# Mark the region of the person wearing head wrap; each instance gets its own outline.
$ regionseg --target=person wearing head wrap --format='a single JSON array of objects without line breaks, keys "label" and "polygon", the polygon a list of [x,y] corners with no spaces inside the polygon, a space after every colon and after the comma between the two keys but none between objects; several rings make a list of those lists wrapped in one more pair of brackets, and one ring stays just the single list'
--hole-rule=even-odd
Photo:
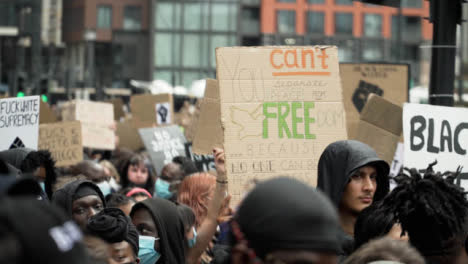
[{"label": "person wearing head wrap", "polygon": [[164,264],[185,263],[185,250],[184,246],[186,242],[185,237],[185,232],[183,222],[176,205],[172,202],[161,198],[156,197],[151,199],[147,199],[134,205],[131,212],[132,221],[139,233],[139,243],[140,247],[139,256],[142,264],[151,264],[160,263]]},{"label": "person wearing head wrap", "polygon": [[28,264],[32,263],[39,264],[89,264],[91,263],[86,253],[82,240],[82,235],[79,229],[73,221],[69,220],[61,210],[48,203],[29,198],[4,198],[0,200],[0,263],[17,264]]},{"label": "person wearing head wrap", "polygon": [[76,180],[65,185],[60,189],[55,192],[52,198],[52,202],[62,208],[80,227],[85,232],[87,231],[86,226],[89,218],[98,213],[105,208],[105,200],[103,195],[98,186],[91,182],[86,180]]},{"label": "person wearing head wrap", "polygon": [[112,254],[111,258],[112,258],[111,262],[116,264],[139,263],[140,261],[138,257],[139,247],[139,236],[137,231],[130,218],[123,213],[123,211],[117,208],[106,208],[89,219],[87,226],[88,233],[98,237],[110,244]]},{"label": "person wearing head wrap", "polygon": [[339,235],[341,243],[340,256],[342,259],[351,254],[354,249],[353,241],[354,227],[358,214],[364,209],[369,206],[375,201],[381,200],[389,191],[389,166],[384,160],[380,159],[372,148],[361,142],[353,140],[345,140],[332,143],[326,148],[319,159],[318,170],[318,179],[317,188],[321,190],[331,199],[338,211],[340,219],[341,231]]},{"label": "person wearing head wrap", "polygon": [[319,191],[292,178],[280,177],[260,183],[248,194],[239,207],[231,223],[231,263],[235,264],[242,263],[302,263],[333,264],[337,263],[337,254],[339,250],[339,245],[337,237],[339,226],[337,214],[329,199]]}]

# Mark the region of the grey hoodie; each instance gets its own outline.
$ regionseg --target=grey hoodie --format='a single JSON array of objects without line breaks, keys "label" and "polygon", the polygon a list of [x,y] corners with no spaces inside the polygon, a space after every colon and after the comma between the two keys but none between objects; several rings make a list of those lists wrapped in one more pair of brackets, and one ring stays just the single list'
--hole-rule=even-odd
[{"label": "grey hoodie", "polygon": [[[372,148],[361,142],[353,140],[336,141],[331,144],[325,149],[320,158],[318,166],[318,181],[317,188],[323,191],[330,199],[338,209],[346,186],[349,182],[351,175],[358,169],[366,165],[372,165],[376,167],[377,173],[377,189],[374,196],[374,201],[380,200],[389,192],[389,180],[388,176],[389,170],[389,166],[384,160],[380,159]],[[349,255],[353,249],[353,238],[341,231],[342,252],[339,255],[344,256]]]}]

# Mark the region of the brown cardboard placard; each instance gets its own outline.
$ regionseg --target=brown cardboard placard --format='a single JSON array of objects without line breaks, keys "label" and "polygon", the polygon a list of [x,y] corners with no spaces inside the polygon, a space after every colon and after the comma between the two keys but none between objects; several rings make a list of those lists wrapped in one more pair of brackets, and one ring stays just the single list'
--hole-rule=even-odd
[{"label": "brown cardboard placard", "polygon": [[345,63],[340,65],[341,81],[342,79],[344,101],[347,118],[348,135],[350,139],[356,139],[357,135],[360,112],[363,109],[369,94],[374,93],[391,102],[401,107],[408,100],[409,84],[409,64],[387,64],[369,63],[363,64]]},{"label": "brown cardboard placard", "polygon": [[149,123],[145,124],[136,120],[132,119],[128,119],[123,122],[117,123],[116,133],[119,138],[119,144],[118,142],[119,147],[123,148],[127,148],[131,150],[136,151],[143,149],[144,145],[138,132],[138,129],[141,128],[153,127],[153,124]]},{"label": "brown cardboard placard", "polygon": [[212,149],[215,147],[223,148],[224,137],[221,122],[221,109],[220,102],[218,80],[206,79],[206,83],[205,94],[200,107],[200,116],[196,125],[195,136],[193,140],[192,151],[196,154],[204,155],[208,154],[212,154]]},{"label": "brown cardboard placard", "polygon": [[184,104],[180,110],[175,114],[174,123],[180,126],[184,129],[184,135],[188,141],[192,141],[195,135],[196,126],[200,113],[200,103],[199,99],[195,105],[187,101],[184,101]]},{"label": "brown cardboard placard", "polygon": [[375,94],[371,94],[368,99],[366,104],[361,112],[356,139],[369,145],[377,152],[378,156],[386,161],[390,164],[392,163],[400,136],[402,132],[402,120],[403,108],[390,102]]},{"label": "brown cardboard placard", "polygon": [[53,112],[48,103],[44,102],[41,99],[40,104],[40,121],[39,119],[40,124],[53,123],[57,122],[57,117],[55,113]]},{"label": "brown cardboard placard", "polygon": [[46,150],[50,151],[56,163],[56,167],[63,167],[73,165],[83,160],[83,152],[81,128],[81,123],[77,120],[72,122],[62,122],[50,124],[41,124],[39,127],[39,150]]},{"label": "brown cardboard placard", "polygon": [[65,104],[62,109],[62,121],[81,121],[82,129],[82,138],[83,146],[95,149],[111,150],[115,149],[115,133],[111,128],[114,123],[114,116],[113,105],[109,103],[85,101],[86,100],[75,100],[77,101],[72,101]]},{"label": "brown cardboard placard", "polygon": [[114,115],[114,120],[118,121],[123,117],[125,117],[125,113],[123,109],[124,105],[124,103],[122,99],[120,98],[114,98],[105,101],[106,103],[110,103],[113,105]]},{"label": "brown cardboard placard", "polygon": [[331,46],[300,46],[288,47],[247,47],[217,48],[216,53],[221,109],[221,120],[224,130],[224,147],[226,158],[227,175],[229,180],[229,190],[236,204],[254,180],[263,180],[281,175],[296,178],[312,186],[316,186],[318,161],[322,152],[329,144],[338,140],[347,139],[346,122],[339,71],[337,47]]},{"label": "brown cardboard placard", "polygon": [[174,124],[173,98],[171,94],[160,94],[156,95],[146,94],[141,95],[135,95],[131,97],[130,102],[130,106],[133,118],[137,119],[142,122],[148,123],[149,122],[156,123],[158,126]]}]

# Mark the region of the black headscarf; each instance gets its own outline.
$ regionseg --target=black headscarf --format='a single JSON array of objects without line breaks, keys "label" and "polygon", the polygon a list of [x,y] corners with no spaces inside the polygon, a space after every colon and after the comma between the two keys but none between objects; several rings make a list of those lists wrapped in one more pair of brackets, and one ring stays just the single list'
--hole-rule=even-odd
[{"label": "black headscarf", "polygon": [[82,197],[83,197],[83,193],[87,193],[90,195],[97,194],[101,198],[104,208],[105,206],[105,200],[100,188],[90,181],[84,180],[76,180],[65,185],[54,193],[52,198],[52,202],[63,209],[71,218],[72,214],[72,207],[73,201]]},{"label": "black headscarf", "polygon": [[135,227],[128,216],[125,215],[123,211],[117,208],[105,208],[100,212],[89,219],[87,226],[87,228],[91,235],[94,235],[100,238],[109,243],[118,243],[123,241],[127,241],[132,247],[135,255],[138,255],[139,247],[139,236],[137,231]]},{"label": "black headscarf", "polygon": [[134,212],[140,208],[144,208],[149,211],[152,216],[159,234],[161,249],[161,259],[157,262],[164,264],[185,263],[185,254],[184,250],[185,240],[185,233],[183,223],[176,205],[170,201],[156,197],[147,199],[134,205],[130,215],[133,216]]},{"label": "black headscarf", "polygon": [[342,195],[349,180],[353,173],[358,169],[366,165],[372,165],[376,167],[377,173],[377,189],[374,196],[375,201],[381,200],[389,191],[389,180],[388,176],[389,170],[389,166],[384,160],[380,159],[372,148],[361,142],[353,140],[336,141],[331,144],[325,149],[320,158],[318,166],[318,181],[317,188],[321,190],[330,198],[337,208],[338,208],[341,201]]},{"label": "black headscarf", "polygon": [[291,178],[282,177],[263,182],[257,185],[242,202],[234,218],[247,240],[249,245],[262,260],[267,253],[277,250],[307,250],[318,252],[337,253],[339,249],[337,236],[339,228],[338,217],[335,209],[329,200],[319,191]]}]

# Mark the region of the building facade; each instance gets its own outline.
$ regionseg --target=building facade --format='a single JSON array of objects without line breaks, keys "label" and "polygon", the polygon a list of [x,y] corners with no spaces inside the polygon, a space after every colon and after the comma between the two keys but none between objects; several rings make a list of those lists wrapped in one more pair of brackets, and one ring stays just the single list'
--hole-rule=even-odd
[{"label": "building facade", "polygon": [[339,49],[339,56],[340,62],[398,62],[411,64],[412,85],[417,85],[428,82],[429,57],[422,47],[426,44],[430,44],[432,37],[432,25],[424,18],[429,16],[429,2],[422,0],[402,0],[402,9],[367,4],[350,0],[263,0],[261,7],[261,22],[262,44],[267,45],[337,45]]},{"label": "building facade", "polygon": [[144,80],[150,80],[149,61],[148,51],[149,47],[149,36],[148,32],[149,22],[149,0],[74,0],[72,1],[64,1],[63,38],[67,46],[65,67],[67,71],[67,86],[72,87],[96,87],[100,88],[109,87],[129,87],[128,83],[131,79]]}]

